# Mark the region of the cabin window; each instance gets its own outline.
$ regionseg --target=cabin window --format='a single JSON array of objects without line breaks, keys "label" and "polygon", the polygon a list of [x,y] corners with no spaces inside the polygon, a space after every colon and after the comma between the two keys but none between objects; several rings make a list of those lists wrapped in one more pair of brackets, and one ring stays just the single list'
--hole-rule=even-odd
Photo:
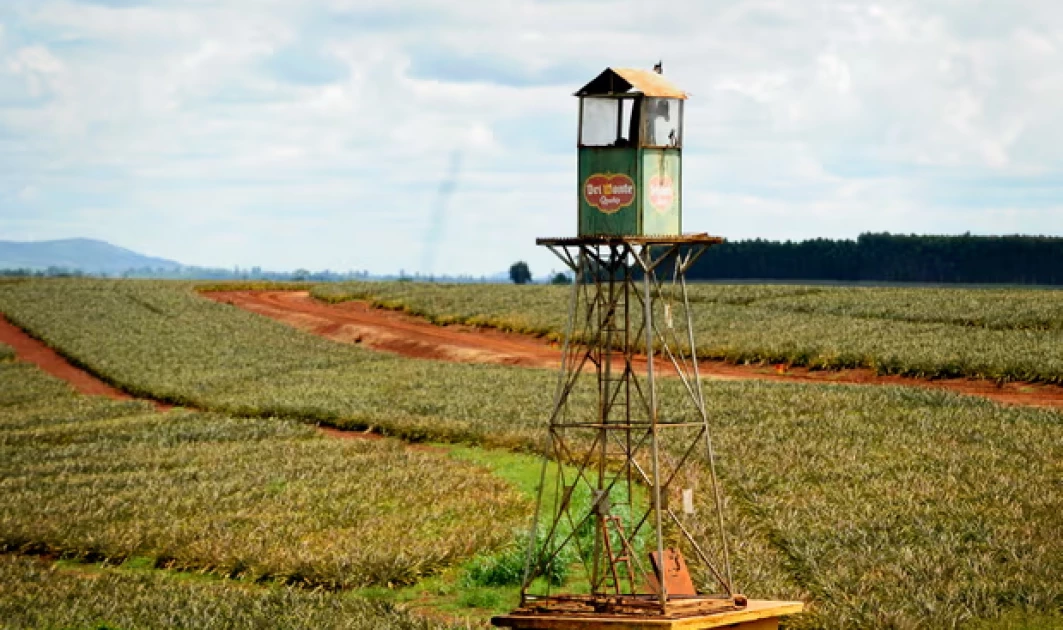
[{"label": "cabin window", "polygon": [[596,98],[586,97],[582,99],[581,128],[580,144],[584,146],[614,146],[618,137],[618,130],[619,112],[617,99],[611,98]]},{"label": "cabin window", "polygon": [[645,98],[643,109],[643,146],[658,147],[680,147],[682,143],[682,101],[674,98]]},{"label": "cabin window", "polygon": [[582,113],[580,139],[580,146],[603,147],[628,147],[637,145],[639,136],[638,99],[634,97],[624,98],[611,97],[607,98],[583,97],[582,102]]}]

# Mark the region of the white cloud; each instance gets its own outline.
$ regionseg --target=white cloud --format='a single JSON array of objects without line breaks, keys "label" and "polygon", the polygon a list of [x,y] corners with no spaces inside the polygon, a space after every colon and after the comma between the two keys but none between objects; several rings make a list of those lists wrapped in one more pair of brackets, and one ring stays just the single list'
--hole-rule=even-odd
[{"label": "white cloud", "polygon": [[26,185],[20,190],[18,192],[16,196],[21,201],[27,202],[35,200],[39,193],[38,189],[34,186],[30,185]]},{"label": "white cloud", "polygon": [[866,3],[757,0],[715,3],[491,1],[237,0],[121,6],[60,0],[15,0],[0,7],[0,232],[7,238],[89,235],[198,264],[415,271],[452,157],[458,151],[462,169],[447,211],[436,270],[479,273],[504,269],[518,256],[545,270],[554,262],[532,245],[535,236],[570,234],[574,228],[574,89],[607,65],[648,65],[663,58],[667,75],[688,91],[685,199],[686,227],[741,237],[853,236],[865,230],[917,231],[1060,231],[1050,200],[1023,191],[1062,188],[1063,124],[1055,110],[1063,99],[1063,6],[1047,0],[981,2],[977,7],[949,0]]},{"label": "white cloud", "polygon": [[849,92],[851,87],[851,79],[848,65],[841,59],[834,54],[825,53],[818,56],[819,74],[820,80],[829,88],[835,89],[839,96],[843,96]]},{"label": "white cloud", "polygon": [[8,60],[7,65],[8,71],[15,75],[24,79],[27,92],[31,97],[39,97],[50,91],[54,91],[62,86],[59,82],[64,70],[64,65],[43,46],[29,46],[15,51]]}]

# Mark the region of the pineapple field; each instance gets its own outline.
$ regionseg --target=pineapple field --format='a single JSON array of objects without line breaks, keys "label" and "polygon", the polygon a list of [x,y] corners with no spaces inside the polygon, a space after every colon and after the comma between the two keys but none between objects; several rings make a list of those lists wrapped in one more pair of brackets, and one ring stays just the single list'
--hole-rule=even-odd
[{"label": "pineapple field", "polygon": [[[700,285],[690,286],[698,356],[736,363],[781,363],[818,369],[869,368],[876,372],[924,378],[969,377],[1005,381],[1063,383],[1063,291],[993,289],[820,287],[788,285]],[[485,290],[480,286],[415,283],[352,282],[316,286],[311,294],[323,301],[369,300],[378,307],[409,312],[442,324],[462,323],[559,338],[566,323],[564,305],[569,290],[559,286],[504,286]]]},{"label": "pineapple field", "polygon": [[[239,627],[274,614],[292,626],[409,628],[465,623],[460,610],[500,610],[512,604],[513,585],[484,590],[477,584],[518,545],[532,485],[508,459],[539,450],[555,375],[546,370],[413,359],[337,343],[200,295],[192,283],[71,279],[0,284],[0,313],[74,363],[131,395],[184,407],[160,413],[143,401],[114,401],[80,395],[0,350],[0,546],[0,614],[11,627],[205,627],[211,620]],[[731,532],[740,543],[732,550],[737,584],[750,597],[801,598],[810,610],[785,622],[791,628],[1060,627],[1063,610],[1063,413],[914,387],[714,380],[704,382]],[[739,362],[783,362],[826,369],[857,365],[889,373],[1058,383],[1063,375],[1063,299],[1058,292],[700,285],[693,287],[699,353]],[[357,298],[424,316],[437,323],[463,323],[550,337],[560,332],[566,288],[356,283],[313,287],[316,298],[337,302]],[[312,425],[375,432],[392,440],[334,440],[321,435]],[[445,607],[426,612],[427,593],[455,595]],[[682,386],[675,378],[661,384],[665,402]]]}]

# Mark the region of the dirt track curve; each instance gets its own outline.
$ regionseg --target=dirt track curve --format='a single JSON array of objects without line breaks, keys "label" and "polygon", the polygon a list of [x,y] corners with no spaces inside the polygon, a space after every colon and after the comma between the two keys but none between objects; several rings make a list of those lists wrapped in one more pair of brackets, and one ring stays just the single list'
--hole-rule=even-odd
[{"label": "dirt track curve", "polygon": [[412,357],[467,363],[490,363],[539,368],[557,368],[561,351],[554,344],[534,337],[460,325],[442,326],[433,325],[424,319],[398,312],[372,308],[364,302],[354,301],[331,305],[314,300],[306,291],[236,291],[203,293],[205,297],[273,318],[298,328],[336,341],[359,344],[370,349]]},{"label": "dirt track curve", "polygon": [[[468,363],[492,363],[534,368],[557,369],[560,361],[560,349],[557,344],[531,336],[460,325],[437,326],[421,318],[398,312],[372,308],[366,302],[355,301],[332,305],[316,301],[306,291],[232,291],[205,293],[206,297],[263,315],[335,341],[359,344],[371,349],[412,357]],[[1063,386],[1025,383],[998,384],[992,381],[973,379],[942,379],[928,380],[896,376],[881,376],[865,368],[833,371],[812,371],[808,369],[736,365],[720,361],[702,361],[699,366],[703,377],[721,380],[756,380],[910,386],[945,390],[987,398],[1004,404],[1063,408]]]},{"label": "dirt track curve", "polygon": [[31,337],[0,314],[0,342],[9,346],[13,349],[20,360],[36,365],[44,371],[71,384],[78,392],[89,395],[100,395],[121,400],[132,400],[132,396],[110,385],[87,372],[73,365],[44,343]]},{"label": "dirt track curve", "polygon": [[[19,360],[34,364],[47,373],[68,382],[77,391],[83,394],[104,396],[116,400],[134,400],[133,396],[108,384],[90,373],[72,364],[44,343],[32,337],[0,314],[0,342],[11,347]],[[322,426],[318,430],[330,437],[340,439],[383,439],[384,436],[367,431],[351,431]],[[140,398],[153,404],[160,411],[171,410],[174,406],[157,400]]]}]

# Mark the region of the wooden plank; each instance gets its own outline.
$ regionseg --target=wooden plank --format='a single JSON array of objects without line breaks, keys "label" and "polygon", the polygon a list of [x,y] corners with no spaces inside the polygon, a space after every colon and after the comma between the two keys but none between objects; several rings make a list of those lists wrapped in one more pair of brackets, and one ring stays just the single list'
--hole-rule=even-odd
[{"label": "wooden plank", "polygon": [[714,245],[726,242],[722,237],[711,236],[705,233],[692,233],[688,234],[676,235],[616,236],[600,235],[577,237],[536,238],[537,245],[554,246],[604,245],[619,245],[623,244],[638,245],[676,245],[691,244]]},{"label": "wooden plank", "polygon": [[801,602],[750,600],[744,609],[675,618],[666,618],[648,615],[606,615],[550,613],[536,614],[514,614],[499,616],[492,619],[492,625],[519,630],[705,630],[728,627],[743,630],[769,630],[776,628],[780,617],[800,613],[804,606]]}]

